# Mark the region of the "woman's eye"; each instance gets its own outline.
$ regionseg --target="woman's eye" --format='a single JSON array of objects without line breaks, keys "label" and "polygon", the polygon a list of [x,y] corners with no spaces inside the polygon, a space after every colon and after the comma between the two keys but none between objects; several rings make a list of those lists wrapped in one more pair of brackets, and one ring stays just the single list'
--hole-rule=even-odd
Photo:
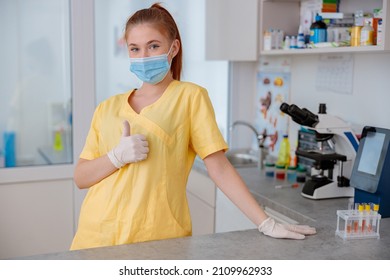
[{"label": "woman's eye", "polygon": [[130,47],[130,52],[136,52],[140,49],[133,47],[131,49]]},{"label": "woman's eye", "polygon": [[150,49],[155,49],[159,48],[159,45],[155,44],[154,44],[150,46]]}]

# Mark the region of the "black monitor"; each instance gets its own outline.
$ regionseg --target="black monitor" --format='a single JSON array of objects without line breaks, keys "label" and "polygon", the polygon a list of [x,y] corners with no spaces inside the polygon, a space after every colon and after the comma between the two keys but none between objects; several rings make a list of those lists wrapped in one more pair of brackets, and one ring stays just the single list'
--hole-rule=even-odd
[{"label": "black monitor", "polygon": [[383,208],[382,212],[389,208],[389,216],[390,214],[390,151],[389,147],[390,143],[390,130],[388,129],[366,126],[362,132],[359,148],[357,153],[352,171],[350,182],[351,186],[355,188],[355,202],[364,203],[376,203],[380,204],[380,209]]}]

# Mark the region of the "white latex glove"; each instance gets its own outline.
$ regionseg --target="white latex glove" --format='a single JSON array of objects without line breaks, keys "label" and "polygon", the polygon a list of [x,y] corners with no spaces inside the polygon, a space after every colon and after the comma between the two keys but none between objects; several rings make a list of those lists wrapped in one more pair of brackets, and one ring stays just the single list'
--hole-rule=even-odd
[{"label": "white latex glove", "polygon": [[299,225],[283,224],[277,223],[274,219],[269,217],[259,225],[258,230],[264,234],[274,238],[278,238],[299,239],[304,239],[306,235],[311,235],[316,233],[316,229],[312,227],[305,225]]},{"label": "white latex glove", "polygon": [[141,134],[130,135],[130,126],[128,121],[123,121],[123,129],[122,136],[119,143],[115,148],[108,152],[108,157],[115,167],[120,168],[127,164],[145,160],[149,151],[148,144],[145,136]]}]

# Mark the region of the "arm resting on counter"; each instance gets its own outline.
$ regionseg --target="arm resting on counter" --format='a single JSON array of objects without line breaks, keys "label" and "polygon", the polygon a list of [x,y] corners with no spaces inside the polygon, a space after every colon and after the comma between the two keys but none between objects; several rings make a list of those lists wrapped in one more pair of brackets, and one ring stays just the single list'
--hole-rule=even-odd
[{"label": "arm resting on counter", "polygon": [[223,151],[220,151],[207,156],[204,160],[209,175],[214,182],[218,187],[257,227],[268,218],[268,217],[252,195],[243,180],[225,156]]},{"label": "arm resting on counter", "polygon": [[259,231],[266,235],[276,238],[305,239],[305,235],[316,234],[316,229],[305,225],[283,225],[276,223],[274,219],[268,217],[264,211],[253,197],[246,185],[235,169],[227,159],[223,151],[220,151],[207,156],[204,161],[210,177],[222,192],[257,226]]}]

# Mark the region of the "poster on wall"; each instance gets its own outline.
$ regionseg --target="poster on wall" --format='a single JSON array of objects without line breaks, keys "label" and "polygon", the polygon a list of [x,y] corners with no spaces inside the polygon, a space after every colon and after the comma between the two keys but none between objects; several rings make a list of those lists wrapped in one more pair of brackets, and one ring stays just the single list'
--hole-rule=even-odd
[{"label": "poster on wall", "polygon": [[279,110],[280,106],[283,102],[288,102],[289,98],[291,78],[291,61],[289,58],[277,57],[269,57],[267,58],[262,58],[259,62],[257,74],[257,91],[255,103],[256,109],[256,118],[255,122],[259,131],[265,131],[268,136],[264,144],[270,147],[270,154],[277,155],[279,144],[284,134],[288,134],[288,116]]}]

